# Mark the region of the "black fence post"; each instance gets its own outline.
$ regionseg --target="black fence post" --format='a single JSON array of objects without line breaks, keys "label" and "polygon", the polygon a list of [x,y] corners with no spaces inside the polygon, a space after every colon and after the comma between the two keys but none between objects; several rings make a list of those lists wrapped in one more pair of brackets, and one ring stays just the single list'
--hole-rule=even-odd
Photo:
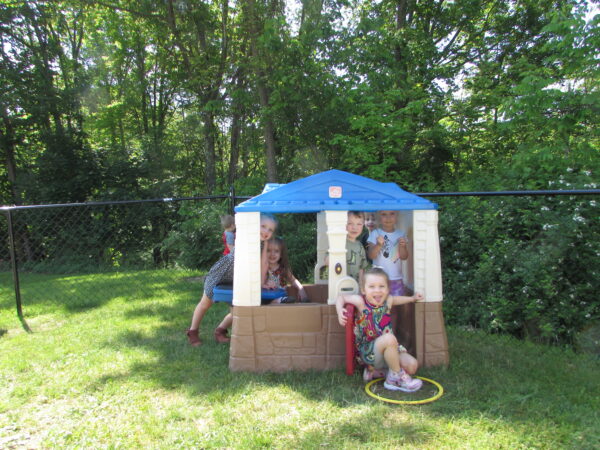
[{"label": "black fence post", "polygon": [[235,189],[233,183],[230,187],[229,199],[230,205],[230,214],[233,215],[235,214],[234,210],[235,206]]},{"label": "black fence post", "polygon": [[31,330],[24,318],[22,308],[18,267],[16,248],[16,243],[14,233],[14,229],[11,210],[7,209],[10,254],[13,279],[15,293],[17,314],[23,327],[27,332],[31,332]]}]

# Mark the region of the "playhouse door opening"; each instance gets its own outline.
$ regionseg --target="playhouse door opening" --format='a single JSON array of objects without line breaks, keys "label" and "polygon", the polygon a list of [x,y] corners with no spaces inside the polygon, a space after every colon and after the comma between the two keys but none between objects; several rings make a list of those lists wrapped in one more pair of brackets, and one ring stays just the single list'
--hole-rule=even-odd
[{"label": "playhouse door opening", "polygon": [[415,315],[415,306],[413,302],[409,304],[393,306],[392,311],[392,315],[391,319],[394,332],[399,343],[404,346],[411,355],[416,356],[416,338]]}]

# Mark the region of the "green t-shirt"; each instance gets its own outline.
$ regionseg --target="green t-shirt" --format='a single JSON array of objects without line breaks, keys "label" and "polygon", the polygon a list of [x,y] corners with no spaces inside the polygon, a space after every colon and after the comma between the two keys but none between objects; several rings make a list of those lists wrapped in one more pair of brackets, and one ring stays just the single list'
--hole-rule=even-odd
[{"label": "green t-shirt", "polygon": [[347,271],[347,275],[353,277],[358,283],[359,279],[359,273],[361,269],[365,270],[368,266],[368,263],[365,250],[362,244],[359,240],[351,241],[347,239],[346,244]]}]

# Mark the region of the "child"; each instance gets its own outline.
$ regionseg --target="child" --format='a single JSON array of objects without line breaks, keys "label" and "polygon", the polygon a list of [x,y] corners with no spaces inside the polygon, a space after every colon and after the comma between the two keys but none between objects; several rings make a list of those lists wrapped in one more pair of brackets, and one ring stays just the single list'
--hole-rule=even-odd
[{"label": "child", "polygon": [[376,213],[374,212],[366,212],[364,213],[365,219],[365,225],[369,233],[373,231],[376,227],[377,224],[376,219]]},{"label": "child", "polygon": [[368,239],[371,232],[375,229],[377,224],[376,219],[376,212],[364,212],[364,222],[365,228],[363,232],[360,237],[360,241],[365,249],[365,252],[367,252],[367,256],[366,256],[368,264],[372,264],[372,259],[368,255]]},{"label": "child", "polygon": [[[363,284],[361,288],[362,295],[350,294],[342,294],[337,297],[336,307],[339,323],[345,327],[347,319],[345,304],[353,304],[357,309],[357,318],[354,330],[356,345],[361,362],[366,365],[362,379],[366,381],[385,376],[384,387],[389,390],[398,390],[406,392],[414,392],[421,388],[422,381],[409,375],[416,373],[419,364],[416,359],[408,353],[404,347],[399,345],[391,326],[391,306],[410,303],[424,298],[420,293],[411,297],[390,295],[389,284],[389,279],[385,271],[378,267],[368,270],[365,274]],[[386,375],[385,368],[390,368]]]},{"label": "child", "polygon": [[393,295],[405,295],[406,291],[403,281],[403,277],[401,261],[408,259],[408,255],[407,241],[405,233],[396,229],[397,211],[378,211],[378,217],[381,228],[374,229],[370,234],[368,241],[368,257],[372,259],[374,265],[383,268],[388,275],[390,280],[390,293]]},{"label": "child", "polygon": [[[267,270],[262,287],[266,289],[276,289],[283,288],[288,284],[294,285],[298,290],[300,301],[306,301],[307,297],[303,286],[294,276],[291,271],[286,247],[284,241],[280,238],[275,237],[267,241]],[[293,303],[296,298],[286,296],[270,301],[263,302],[276,304],[283,303]]]},{"label": "child", "polygon": [[232,252],[234,248],[235,236],[235,223],[233,215],[225,215],[220,217],[222,227],[224,231],[222,237],[223,242],[224,246],[223,255],[226,255]]},{"label": "child", "polygon": [[362,244],[358,239],[363,231],[364,225],[364,215],[362,212],[352,211],[348,211],[348,219],[346,228],[347,232],[346,249],[346,263],[347,275],[353,277],[361,286],[364,271],[368,266],[368,264],[365,250]]},{"label": "child", "polygon": [[[199,327],[204,316],[208,310],[213,304],[213,290],[218,284],[225,283],[233,283],[234,256],[235,252],[224,256],[212,266],[205,278],[203,296],[194,311],[190,328],[185,331],[190,345],[195,346],[201,345],[201,341],[199,337]],[[261,216],[260,227],[260,240],[264,242],[271,238],[276,228],[277,223],[274,217],[266,214]],[[232,320],[232,315],[228,314],[214,331],[215,340],[220,343],[230,342],[227,336],[227,329],[231,326]],[[263,245],[261,256],[261,268],[264,267],[263,274],[263,279],[266,271],[266,250],[267,246]]]}]

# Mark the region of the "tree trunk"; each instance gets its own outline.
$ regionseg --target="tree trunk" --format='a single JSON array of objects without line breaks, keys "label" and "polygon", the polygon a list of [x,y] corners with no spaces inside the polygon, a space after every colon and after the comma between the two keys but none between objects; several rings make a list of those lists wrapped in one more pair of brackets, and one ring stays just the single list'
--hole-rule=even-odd
[{"label": "tree trunk", "polygon": [[[276,150],[275,137],[275,127],[268,110],[269,106],[269,93],[267,81],[266,68],[268,64],[258,48],[258,37],[262,33],[263,23],[259,18],[255,0],[251,0],[246,3],[250,41],[251,54],[254,61],[252,66],[257,78],[257,88],[261,107],[263,132],[265,148],[265,156],[268,182],[277,182]],[[272,9],[276,2],[272,2]]]},{"label": "tree trunk", "polygon": [[3,131],[0,127],[0,143],[5,157],[7,173],[11,192],[12,203],[16,205],[21,205],[21,196],[17,184],[15,155],[16,137],[13,124],[8,114],[6,107],[3,104],[0,113],[2,116]]},{"label": "tree trunk", "polygon": [[273,183],[277,183],[276,147],[275,140],[275,127],[268,111],[269,103],[269,95],[265,82],[259,79],[258,84],[258,88],[263,120],[263,134],[265,142],[265,150],[267,174],[267,181]]},{"label": "tree trunk", "polygon": [[215,189],[216,183],[215,154],[215,137],[214,114],[208,110],[203,113],[204,126],[205,154],[205,183],[207,191],[207,194],[211,195]]}]

